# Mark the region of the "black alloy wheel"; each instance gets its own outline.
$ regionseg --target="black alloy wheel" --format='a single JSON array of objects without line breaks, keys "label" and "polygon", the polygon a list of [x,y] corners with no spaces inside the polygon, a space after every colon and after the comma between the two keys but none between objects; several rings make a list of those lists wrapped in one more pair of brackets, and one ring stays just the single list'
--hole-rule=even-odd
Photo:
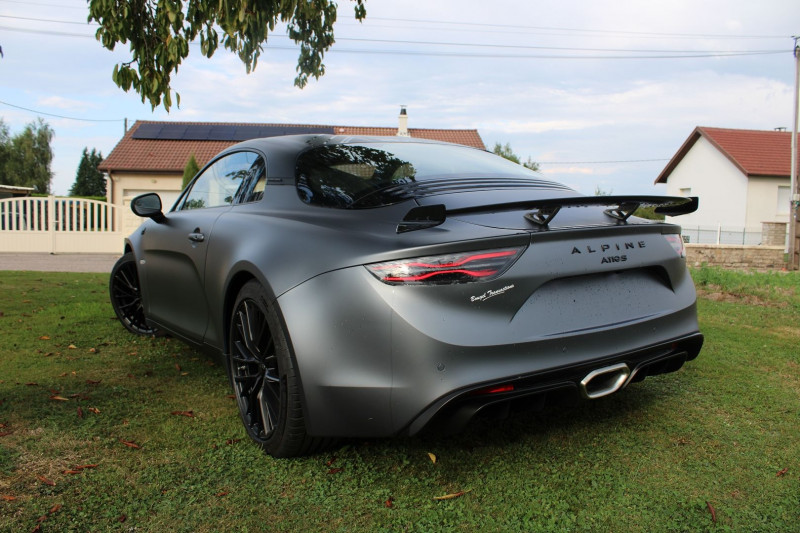
[{"label": "black alloy wheel", "polygon": [[255,301],[251,299],[245,299],[240,302],[235,311],[232,335],[231,366],[234,386],[245,425],[250,436],[259,443],[264,442],[274,433],[284,402],[285,395],[282,388],[274,342],[264,314]]},{"label": "black alloy wheel", "polygon": [[127,329],[136,335],[151,336],[158,334],[158,330],[148,325],[145,316],[142,300],[135,256],[131,251],[121,257],[112,268],[109,285],[110,300],[118,318]]},{"label": "black alloy wheel", "polygon": [[252,281],[244,285],[239,293],[232,313],[228,346],[230,378],[243,423],[250,438],[273,457],[289,457],[313,453],[324,445],[323,439],[311,438],[306,434],[302,404],[302,393],[298,376],[289,353],[288,343],[268,294],[258,282]]}]

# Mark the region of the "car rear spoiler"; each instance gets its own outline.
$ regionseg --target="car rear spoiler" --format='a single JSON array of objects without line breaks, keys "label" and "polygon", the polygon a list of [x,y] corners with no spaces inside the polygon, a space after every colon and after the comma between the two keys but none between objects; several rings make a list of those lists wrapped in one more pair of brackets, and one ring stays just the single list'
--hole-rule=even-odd
[{"label": "car rear spoiler", "polygon": [[692,213],[698,209],[699,201],[697,197],[647,196],[579,196],[514,202],[448,209],[444,203],[411,208],[397,227],[397,233],[401,233],[438,226],[444,222],[448,215],[458,215],[472,213],[517,210],[527,210],[526,219],[541,227],[547,227],[562,208],[570,208],[596,206],[607,207],[604,212],[607,216],[624,222],[640,207],[655,207],[655,213],[670,216],[676,216]]}]

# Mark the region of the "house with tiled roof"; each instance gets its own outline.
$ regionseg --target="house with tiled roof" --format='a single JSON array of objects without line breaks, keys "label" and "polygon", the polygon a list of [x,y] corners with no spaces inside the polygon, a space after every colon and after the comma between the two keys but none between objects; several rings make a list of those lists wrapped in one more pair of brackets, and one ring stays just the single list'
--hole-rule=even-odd
[{"label": "house with tiled roof", "polygon": [[699,196],[701,208],[695,213],[681,217],[680,224],[684,226],[738,228],[761,232],[762,223],[788,223],[790,202],[791,133],[784,131],[774,131],[697,127],[686,140],[655,180],[656,184],[666,184],[668,195]]},{"label": "house with tiled roof", "polygon": [[[146,192],[158,192],[165,206],[171,206],[181,192],[183,169],[193,154],[201,168],[220,151],[239,142],[254,138],[282,135],[318,133],[344,135],[408,136],[417,138],[443,141],[486,149],[477,129],[427,129],[407,127],[408,116],[402,108],[397,127],[371,127],[324,125],[241,123],[181,122],[136,121],[108,156],[98,167],[107,177],[107,196],[110,203],[127,207],[133,197]],[[124,228],[132,230],[140,221],[135,217],[128,217],[124,208]]]}]

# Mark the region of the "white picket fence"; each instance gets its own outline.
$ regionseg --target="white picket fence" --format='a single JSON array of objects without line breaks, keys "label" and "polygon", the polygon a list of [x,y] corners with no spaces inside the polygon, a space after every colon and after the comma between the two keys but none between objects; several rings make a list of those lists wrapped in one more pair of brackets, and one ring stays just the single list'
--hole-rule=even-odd
[{"label": "white picket fence", "polygon": [[749,245],[758,245],[762,244],[762,228],[728,227],[720,225],[714,226],[690,226],[682,225],[682,233],[684,241],[688,243],[700,244]]},{"label": "white picket fence", "polygon": [[49,196],[45,198],[33,197],[12,198],[0,200],[0,252],[94,253],[121,253],[124,238],[121,226],[119,207],[106,202],[85,199]]}]

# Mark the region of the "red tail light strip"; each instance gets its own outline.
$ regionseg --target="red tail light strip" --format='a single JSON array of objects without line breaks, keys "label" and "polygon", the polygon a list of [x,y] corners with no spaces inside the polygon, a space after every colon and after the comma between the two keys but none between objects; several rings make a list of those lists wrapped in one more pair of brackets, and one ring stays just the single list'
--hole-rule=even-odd
[{"label": "red tail light strip", "polygon": [[392,284],[417,284],[422,283],[437,284],[460,283],[473,281],[488,280],[500,275],[511,265],[521,252],[522,248],[509,248],[477,252],[470,252],[423,257],[366,265],[367,269],[382,282]]},{"label": "red tail light strip", "polygon": [[393,277],[389,276],[381,278],[383,281],[390,282],[404,282],[423,281],[435,276],[451,274],[460,274],[476,278],[483,278],[491,276],[497,273],[497,270],[474,271],[461,269],[451,269],[449,270],[438,270],[424,274],[415,276]]},{"label": "red tail light strip", "polygon": [[434,264],[415,262],[406,263],[409,267],[432,268],[442,269],[459,267],[471,262],[478,261],[484,259],[489,259],[501,257],[508,257],[517,254],[516,250],[489,253],[477,254],[467,257],[460,261],[441,264]]}]

